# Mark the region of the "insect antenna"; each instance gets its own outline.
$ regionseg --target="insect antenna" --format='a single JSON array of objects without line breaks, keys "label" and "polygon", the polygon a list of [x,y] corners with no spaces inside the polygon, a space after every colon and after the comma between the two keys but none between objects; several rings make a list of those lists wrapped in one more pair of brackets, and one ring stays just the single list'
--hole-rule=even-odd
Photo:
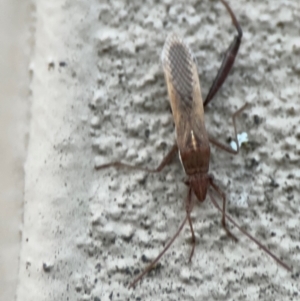
[{"label": "insect antenna", "polygon": [[189,188],[188,197],[187,195],[186,202],[186,216],[185,218],[172,238],[156,258],[145,268],[143,272],[139,275],[130,283],[129,288],[134,288],[137,283],[149,272],[151,271],[160,259],[165,253],[173,243],[182,230],[186,222],[189,221],[190,225],[190,228],[192,232],[193,244],[192,253],[191,251],[190,259],[191,259],[195,246],[195,238],[191,222],[190,214],[193,208],[194,204],[194,202],[192,202],[192,192],[191,188]]},{"label": "insect antenna", "polygon": [[[271,257],[280,265],[289,271],[292,271],[292,268],[291,268],[280,259],[276,256],[265,246],[254,237],[236,223],[230,216],[225,213],[226,219],[228,220],[236,227],[245,235],[251,240],[260,248],[264,251]],[[211,191],[208,191],[209,195],[214,206],[222,213],[223,213],[223,211],[213,196]]]}]

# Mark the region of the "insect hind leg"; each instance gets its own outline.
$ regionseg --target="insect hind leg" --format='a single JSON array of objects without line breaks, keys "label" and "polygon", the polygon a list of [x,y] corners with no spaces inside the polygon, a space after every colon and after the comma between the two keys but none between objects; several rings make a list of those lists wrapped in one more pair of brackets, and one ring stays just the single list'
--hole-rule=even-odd
[{"label": "insect hind leg", "polygon": [[223,0],[221,0],[221,1],[226,8],[231,17],[233,23],[236,28],[238,34],[234,39],[231,44],[228,48],[225,54],[223,61],[215,79],[204,102],[204,106],[207,106],[209,102],[210,102],[221,87],[224,82],[226,79],[233,65],[241,43],[243,33],[241,27],[234,14],[227,2]]}]

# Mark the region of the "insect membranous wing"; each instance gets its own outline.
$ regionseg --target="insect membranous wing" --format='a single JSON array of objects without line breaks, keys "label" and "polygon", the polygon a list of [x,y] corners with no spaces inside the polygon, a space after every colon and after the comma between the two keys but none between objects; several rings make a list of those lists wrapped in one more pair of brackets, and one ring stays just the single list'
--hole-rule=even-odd
[{"label": "insect membranous wing", "polygon": [[186,44],[179,38],[174,34],[170,34],[167,39],[162,53],[162,60],[165,71],[170,74],[173,86],[178,95],[181,99],[183,105],[188,107],[192,107],[193,85],[193,69],[194,59],[192,54],[190,50]]},{"label": "insect membranous wing", "polygon": [[204,122],[204,115],[202,98],[196,63],[191,51],[181,38],[180,38],[172,32],[167,38],[163,49],[161,58],[168,90],[169,98],[175,123],[177,138],[177,143],[180,151],[190,148],[191,149],[196,149],[204,143],[208,143]]}]

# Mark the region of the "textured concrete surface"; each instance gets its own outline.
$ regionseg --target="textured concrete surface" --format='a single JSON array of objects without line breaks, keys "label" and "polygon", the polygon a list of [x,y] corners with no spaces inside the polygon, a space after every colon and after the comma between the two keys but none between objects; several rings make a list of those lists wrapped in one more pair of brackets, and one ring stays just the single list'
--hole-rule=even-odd
[{"label": "textured concrete surface", "polygon": [[28,66],[30,58],[29,48],[29,41],[30,37],[29,30],[30,21],[29,6],[27,1],[3,0],[0,4],[0,123],[0,300],[10,301],[14,298],[16,291],[18,279],[20,244],[20,231],[22,220],[22,212],[24,189],[24,178],[23,165],[26,158],[26,140],[28,133],[28,116],[29,104],[28,99],[30,78],[28,72]]},{"label": "textured concrete surface", "polygon": [[30,136],[25,171],[24,221],[17,300],[265,300],[299,300],[300,245],[299,226],[299,159],[300,153],[299,106],[300,4],[296,1],[229,1],[244,31],[243,41],[234,68],[220,92],[206,110],[206,122],[209,133],[225,144],[233,137],[231,114],[246,102],[251,105],[238,120],[238,132],[248,132],[249,140],[238,156],[232,156],[212,147],[211,172],[228,197],[228,211],[235,220],[293,268],[293,272],[287,272],[233,227],[230,227],[239,240],[237,245],[227,238],[220,225],[220,215],[208,200],[194,208],[192,215],[197,242],[192,264],[187,263],[191,247],[190,232],[187,226],[160,262],[160,266],[142,281],[135,290],[128,290],[127,285],[146,265],[146,261],[155,257],[173,234],[184,217],[184,201],[187,191],[183,181],[185,177],[178,159],[159,174],[149,174],[145,172],[109,169],[96,172],[93,166],[120,159],[125,162],[151,167],[157,166],[174,142],[174,127],[168,104],[166,87],[159,59],[166,35],[173,30],[184,37],[197,58],[203,95],[207,93],[220,64],[222,55],[236,34],[230,18],[222,4],[217,1],[92,1],[37,1],[31,10],[34,16],[34,48],[30,68],[32,82]]}]

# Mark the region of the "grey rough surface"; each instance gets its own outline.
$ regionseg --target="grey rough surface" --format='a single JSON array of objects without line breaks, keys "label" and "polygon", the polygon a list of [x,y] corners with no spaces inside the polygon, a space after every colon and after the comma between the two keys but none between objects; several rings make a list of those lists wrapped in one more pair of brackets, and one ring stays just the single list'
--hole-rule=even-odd
[{"label": "grey rough surface", "polygon": [[[213,148],[211,170],[228,197],[228,210],[234,218],[274,252],[294,267],[299,274],[299,233],[298,229],[299,171],[296,167],[299,163],[299,33],[300,23],[296,15],[300,12],[299,4],[293,1],[271,1],[262,3],[257,1],[239,1],[239,3],[230,3],[244,31],[244,37],[234,68],[225,85],[206,111],[207,127],[210,133],[225,143],[233,134],[230,116],[233,112],[247,102],[252,105],[239,120],[238,129],[249,133],[250,147],[234,157]],[[145,278],[135,291],[129,292],[125,286],[131,280],[136,269],[142,270],[145,266],[141,259],[143,255],[152,259],[159,252],[184,217],[184,199],[187,191],[182,182],[184,174],[178,162],[157,175],[113,169],[98,172],[101,179],[101,188],[93,202],[93,215],[96,222],[92,229],[94,242],[102,253],[97,260],[103,266],[99,276],[101,285],[95,288],[103,299],[111,291],[115,298],[121,300],[126,296],[131,298],[171,300],[286,300],[299,298],[299,281],[280,267],[240,233],[235,232],[240,240],[236,245],[226,238],[220,225],[220,214],[207,202],[196,208],[192,215],[197,238],[197,245],[192,264],[187,263],[190,247],[190,234],[188,225],[161,261],[162,267],[157,274]],[[101,118],[100,127],[93,130],[97,164],[120,159],[125,162],[152,167],[157,166],[174,141],[174,131],[171,116],[168,110],[167,94],[159,58],[165,38],[170,31],[178,32],[190,45],[197,58],[203,94],[207,92],[220,64],[222,54],[232,40],[235,33],[230,18],[221,3],[208,1],[171,2],[158,3],[149,1],[145,4],[135,1],[127,5],[117,2],[99,7],[99,28],[97,48],[99,52],[98,94],[95,100],[95,115]]]},{"label": "grey rough surface", "polygon": [[[64,158],[64,169],[59,165],[48,174],[62,177],[52,184],[56,194],[46,196],[49,207],[38,208],[53,219],[53,223],[44,225],[44,231],[49,231],[46,241],[52,241],[42,258],[50,258],[54,268],[49,275],[41,276],[41,262],[35,260],[43,251],[30,248],[23,242],[21,275],[30,284],[40,283],[45,289],[39,296],[39,300],[57,300],[60,296],[74,300],[298,300],[300,292],[299,279],[300,266],[299,201],[299,159],[300,153],[299,106],[300,4],[296,1],[229,1],[244,31],[242,45],[232,72],[221,90],[205,112],[208,132],[224,143],[234,135],[230,115],[247,101],[251,105],[239,119],[238,130],[248,132],[250,143],[235,157],[212,147],[211,172],[227,195],[229,214],[293,268],[293,273],[287,272],[239,232],[231,228],[240,241],[236,245],[226,237],[220,225],[220,215],[208,200],[194,209],[192,216],[197,239],[196,249],[191,265],[187,262],[191,247],[190,232],[187,226],[160,262],[162,267],[144,278],[135,290],[128,290],[127,285],[133,279],[135,272],[144,268],[143,255],[150,259],[155,257],[173,234],[184,217],[184,201],[187,191],[183,181],[184,175],[178,159],[159,174],[149,174],[145,172],[109,169],[95,172],[92,165],[118,160],[155,168],[174,142],[173,120],[168,107],[167,92],[159,58],[167,34],[173,31],[184,37],[197,58],[203,95],[206,95],[220,64],[222,55],[235,34],[230,18],[222,4],[216,1],[165,1],[118,1],[64,2],[54,10],[38,2],[37,17],[43,12],[44,21],[61,9],[64,14],[50,43],[51,51],[42,43],[43,26],[37,26],[37,44],[45,50],[33,59],[36,68],[44,67],[48,52],[64,55],[68,64],[66,70],[56,68],[49,81],[37,76],[33,84],[33,100],[41,103],[41,94],[49,92],[49,87],[57,88],[49,101],[60,101],[60,108],[53,102],[53,109],[49,111],[51,126],[45,124],[42,130],[54,133],[51,141],[60,141],[53,154],[47,153],[47,170]],[[19,288],[19,300],[37,300],[34,290],[25,298],[27,285],[24,279]],[[41,195],[28,194],[37,189],[34,180],[27,183],[27,196],[41,200]],[[30,276],[25,266],[27,252],[33,252],[31,266],[34,271]],[[25,233],[31,233],[33,240],[39,237],[32,229],[33,225],[25,218]],[[63,179],[68,179],[66,186],[58,188]],[[29,202],[25,213],[32,212]],[[46,83],[41,91],[39,80]],[[85,121],[88,114],[90,125]]]}]

